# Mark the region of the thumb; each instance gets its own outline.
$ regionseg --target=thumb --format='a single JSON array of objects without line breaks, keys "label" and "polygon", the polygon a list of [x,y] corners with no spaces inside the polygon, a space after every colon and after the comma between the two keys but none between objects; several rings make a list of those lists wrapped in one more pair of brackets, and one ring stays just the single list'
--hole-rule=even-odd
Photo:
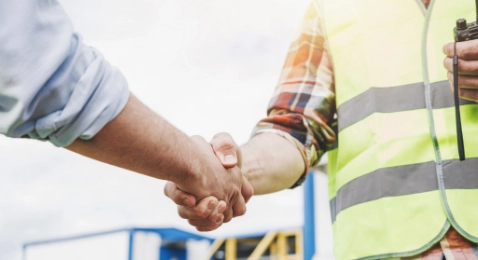
[{"label": "thumb", "polygon": [[241,156],[240,149],[229,134],[225,133],[219,133],[214,136],[210,143],[217,157],[221,163],[225,168],[232,168],[236,166],[240,166]]}]

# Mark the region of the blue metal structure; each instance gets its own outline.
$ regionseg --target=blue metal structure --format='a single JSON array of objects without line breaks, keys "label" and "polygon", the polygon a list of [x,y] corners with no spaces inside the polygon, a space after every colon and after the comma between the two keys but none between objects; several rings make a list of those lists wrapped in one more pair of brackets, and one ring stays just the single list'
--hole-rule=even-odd
[{"label": "blue metal structure", "polygon": [[303,236],[304,260],[311,260],[315,253],[315,247],[316,243],[315,236],[315,204],[314,181],[314,174],[312,170],[308,174],[307,178],[303,185],[304,189],[304,217]]},{"label": "blue metal structure", "polygon": [[214,239],[207,237],[191,233],[175,228],[126,228],[124,229],[120,229],[95,233],[75,236],[41,241],[27,243],[23,245],[23,257],[25,257],[25,252],[28,247],[33,246],[75,240],[106,235],[121,232],[129,232],[128,260],[133,260],[133,254],[134,234],[137,232],[154,233],[160,235],[162,242],[162,246],[157,249],[161,252],[159,260],[170,259],[163,257],[174,256],[179,260],[185,260],[187,256],[186,250],[177,247],[171,248],[164,244],[169,244],[177,242],[183,242],[189,240],[207,240],[211,243]]},{"label": "blue metal structure", "polygon": [[160,260],[180,259],[187,259],[187,252],[186,248],[174,247],[167,247],[161,246],[160,251]]},{"label": "blue metal structure", "polygon": [[[174,256],[179,260],[186,259],[187,253],[185,249],[184,250],[178,247],[169,247],[164,245],[179,242],[183,242],[190,239],[197,240],[207,240],[211,243],[214,239],[209,237],[198,235],[174,228],[124,228],[126,229],[121,229],[82,235],[56,239],[27,243],[23,245],[24,258],[25,257],[26,247],[44,244],[54,243],[72,240],[99,236],[122,232],[129,232],[128,255],[128,260],[133,260],[134,233],[139,232],[154,233],[159,235],[164,243],[158,250],[160,251],[160,259],[158,260],[168,259]],[[304,214],[303,237],[304,260],[310,260],[314,255],[316,250],[315,227],[315,204],[314,181],[314,175],[313,171],[310,171],[306,180],[303,185],[304,193]],[[255,235],[249,234],[241,236],[237,236],[237,238],[246,237],[264,236],[265,233],[259,233]]]},{"label": "blue metal structure", "polygon": [[129,235],[128,252],[128,260],[132,260],[133,258],[133,253],[134,237],[134,230],[129,230]]}]

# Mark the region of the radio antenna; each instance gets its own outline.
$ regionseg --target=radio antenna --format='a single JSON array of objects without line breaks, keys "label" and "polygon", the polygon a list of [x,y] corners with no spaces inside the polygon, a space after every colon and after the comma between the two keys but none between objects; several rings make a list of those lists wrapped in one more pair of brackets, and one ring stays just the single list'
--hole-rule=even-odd
[{"label": "radio antenna", "polygon": [[474,20],[478,22],[478,0],[475,0],[475,4],[476,14],[476,20]]}]

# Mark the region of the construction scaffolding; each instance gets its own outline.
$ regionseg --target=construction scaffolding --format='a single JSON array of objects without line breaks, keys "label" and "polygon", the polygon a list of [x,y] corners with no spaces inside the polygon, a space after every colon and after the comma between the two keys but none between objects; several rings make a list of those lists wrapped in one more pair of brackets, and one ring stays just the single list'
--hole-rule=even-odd
[{"label": "construction scaffolding", "polygon": [[206,260],[259,260],[263,259],[274,260],[303,260],[303,239],[302,230],[298,229],[297,230],[283,231],[271,231],[263,235],[243,237],[217,238],[211,245],[207,254],[201,259]]}]

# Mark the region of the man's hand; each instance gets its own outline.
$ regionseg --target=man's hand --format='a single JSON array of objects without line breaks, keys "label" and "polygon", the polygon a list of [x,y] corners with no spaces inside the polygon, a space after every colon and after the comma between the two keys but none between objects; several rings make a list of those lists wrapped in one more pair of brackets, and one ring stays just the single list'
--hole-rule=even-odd
[{"label": "man's hand", "polygon": [[[456,43],[456,53],[458,57],[458,68],[459,80],[458,78],[459,95],[461,98],[477,102],[478,100],[478,40],[472,40],[470,41],[460,42]],[[448,43],[443,48],[443,53],[447,56],[444,60],[444,66],[448,71],[448,79],[453,90],[453,56],[455,55],[454,48],[454,43]]]},{"label": "man's hand", "polygon": [[[209,162],[212,166],[219,164],[222,170],[236,173],[239,169],[239,172],[242,184],[240,194],[233,197],[226,192],[221,198],[221,191],[214,188],[214,182],[205,185],[212,185],[214,191],[207,197],[196,203],[205,193],[198,187],[191,188],[178,186],[172,182],[168,182],[165,187],[165,194],[175,202],[178,206],[178,212],[181,217],[187,219],[190,224],[194,226],[200,231],[208,231],[216,229],[224,222],[229,222],[233,217],[245,214],[246,208],[245,204],[253,194],[253,189],[245,177],[240,173],[241,159],[241,154],[239,148],[228,134],[221,133],[216,135],[206,149],[210,149],[209,154],[212,150],[216,157],[213,157],[214,162]],[[216,181],[222,186],[233,184],[238,176],[234,176],[231,180],[231,176],[217,176]],[[205,142],[203,138],[193,137],[201,147],[205,147]],[[206,193],[211,191],[211,189],[206,189]],[[196,197],[191,195],[196,193]],[[193,184],[198,181],[192,181]],[[219,202],[217,198],[222,199]]]},{"label": "man's hand", "polygon": [[[300,152],[295,145],[281,136],[274,133],[263,133],[252,138],[240,148],[235,145],[229,135],[217,136],[210,142],[218,158],[224,166],[228,164],[224,160],[226,154],[233,154],[241,148],[242,153],[236,152],[241,155],[239,163],[245,162],[242,166],[242,172],[244,176],[244,183],[241,192],[246,203],[253,194],[267,194],[275,192],[291,187],[304,172],[305,166]],[[225,223],[231,219],[228,217],[222,218],[221,212],[225,204],[213,197],[208,197],[198,202],[195,197],[182,191],[173,183],[170,182],[165,187],[165,194],[175,202],[178,206],[179,215],[183,218],[188,219],[189,223],[201,231],[212,230],[218,228],[222,223],[223,219]],[[238,216],[244,213],[233,208],[232,213],[228,213],[227,216]],[[207,208],[209,203],[212,203],[211,208]],[[216,202],[216,208],[212,208]]]}]

